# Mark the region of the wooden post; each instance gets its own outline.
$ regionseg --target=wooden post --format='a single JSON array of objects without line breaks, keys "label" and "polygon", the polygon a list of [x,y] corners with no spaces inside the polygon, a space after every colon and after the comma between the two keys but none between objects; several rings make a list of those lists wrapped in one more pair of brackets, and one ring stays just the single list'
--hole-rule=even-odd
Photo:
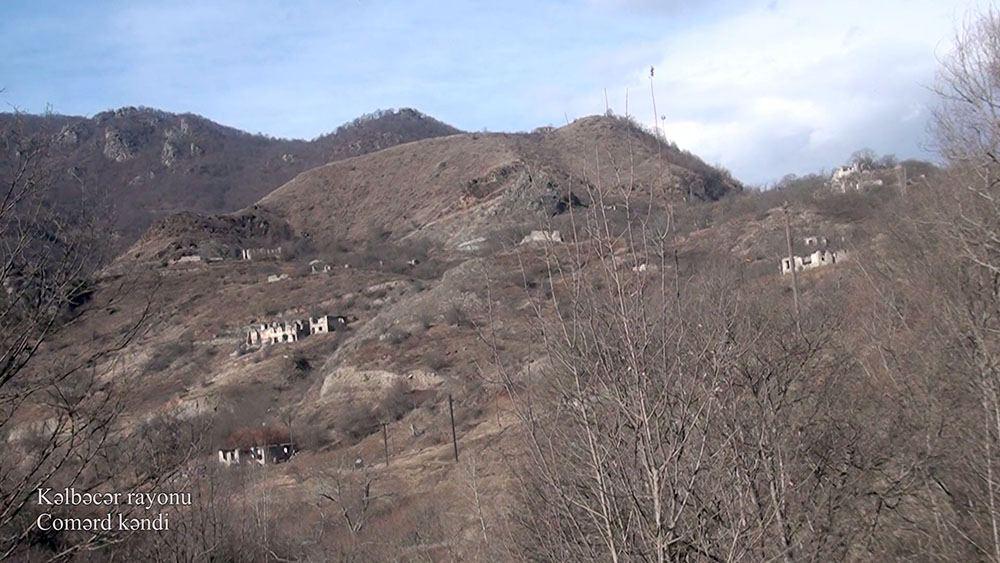
[{"label": "wooden post", "polygon": [[674,270],[675,276],[674,274],[675,295],[679,309],[681,296],[679,281],[679,263],[678,252],[676,248],[674,248],[673,251]]},{"label": "wooden post", "polygon": [[655,94],[653,84],[654,68],[651,66],[649,79],[650,85],[651,98],[654,116],[653,124],[654,126],[654,135],[657,139],[658,143],[660,140],[659,128],[658,125],[659,117],[657,113],[655,98]]},{"label": "wooden post", "polygon": [[382,425],[384,446],[385,462],[386,466],[389,467],[389,453],[387,437],[387,423],[383,422]]},{"label": "wooden post", "polygon": [[801,336],[800,315],[800,309],[797,284],[797,272],[795,266],[790,228],[790,224],[788,216],[788,206],[787,201],[783,206],[784,217],[785,221],[785,229],[788,258],[792,276],[793,299],[796,327]]},{"label": "wooden post", "polygon": [[453,440],[453,444],[454,458],[457,463],[458,459],[458,455],[457,436],[455,427],[453,405],[453,399],[451,393],[448,396],[449,411],[451,424],[451,428]]},{"label": "wooden post", "polygon": [[502,426],[499,399],[500,395],[498,391],[495,396],[495,401],[496,419],[499,430],[503,428]]}]

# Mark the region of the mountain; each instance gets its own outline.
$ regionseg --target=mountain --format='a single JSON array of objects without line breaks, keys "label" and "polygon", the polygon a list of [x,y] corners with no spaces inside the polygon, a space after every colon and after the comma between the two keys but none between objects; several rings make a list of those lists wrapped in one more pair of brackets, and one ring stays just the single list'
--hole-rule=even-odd
[{"label": "mountain", "polygon": [[[254,216],[272,226],[280,223],[285,243],[306,242],[312,250],[324,252],[373,240],[422,240],[451,249],[477,237],[492,239],[545,224],[557,230],[569,220],[567,210],[600,204],[611,208],[627,197],[660,210],[683,201],[712,201],[743,189],[728,173],[711,167],[693,155],[661,141],[626,119],[610,117],[587,117],[557,129],[545,128],[529,133],[469,133],[427,139],[323,165],[303,173],[250,206],[227,217],[197,219],[190,216],[169,216],[152,227],[132,254],[167,260],[180,249],[187,253],[202,243],[209,244],[279,244],[283,238],[272,228],[263,239],[235,227]],[[599,202],[594,200],[597,190],[613,193]],[[222,222],[236,229],[223,234]]]},{"label": "mountain", "polygon": [[59,172],[53,179],[66,201],[71,201],[76,185],[81,182],[91,191],[114,206],[115,224],[127,246],[157,218],[181,211],[212,213],[233,211],[250,204],[303,171],[328,162],[364,154],[411,141],[459,133],[456,129],[412,109],[379,111],[357,119],[311,141],[280,139],[246,133],[191,114],[174,114],[147,108],[128,107],[100,113],[91,118],[55,115],[0,114],[0,138],[39,137],[52,140],[43,167]]},{"label": "mountain", "polygon": [[[122,430],[140,459],[154,471],[180,463],[169,490],[195,491],[195,508],[170,510],[171,526],[205,532],[204,545],[189,548],[244,561],[262,538],[282,559],[482,560],[496,548],[514,513],[546,522],[559,499],[538,501],[537,454],[570,456],[557,462],[574,489],[594,483],[578,442],[561,442],[560,432],[599,440],[606,462],[629,477],[637,461],[620,443],[634,443],[645,396],[666,413],[655,428],[669,437],[707,500],[692,501],[713,518],[729,518],[715,504],[744,507],[732,530],[756,518],[758,503],[737,504],[744,481],[758,484],[761,464],[727,456],[760,451],[761,433],[780,427],[796,483],[854,478],[862,507],[835,508],[835,518],[880,517],[868,491],[885,484],[881,460],[872,473],[840,460],[861,451],[877,460],[927,436],[885,415],[885,404],[907,394],[885,392],[867,369],[881,369],[885,350],[872,343],[873,334],[896,335],[898,315],[881,312],[894,303],[871,284],[900,276],[886,256],[913,254],[899,238],[909,229],[920,238],[924,223],[908,218],[934,180],[930,174],[902,187],[891,182],[839,192],[818,175],[763,191],[746,190],[735,179],[624,119],[603,116],[527,133],[462,133],[410,142],[316,166],[236,211],[216,214],[187,211],[159,218],[132,246],[100,271],[73,306],[82,313],[46,340],[31,374],[40,377],[83,362],[96,381],[74,394],[100,401],[114,393]],[[59,423],[49,394],[40,394],[17,412],[0,439],[15,456],[31,459],[41,433]],[[114,548],[131,560],[163,559],[176,546],[137,535]],[[261,467],[245,461],[252,446],[298,449],[288,462]],[[718,434],[689,450],[687,428]],[[771,397],[785,397],[781,416],[761,416]],[[790,242],[800,272],[782,273]],[[806,514],[827,525],[829,505],[822,504]],[[730,450],[739,432],[747,432],[752,448]],[[590,421],[599,432],[577,434],[578,420]],[[841,455],[829,473],[817,472],[831,455]],[[50,541],[33,540],[32,549],[50,554]],[[819,412],[837,425],[810,426]],[[722,458],[705,464],[703,446]],[[831,561],[851,548],[835,546]],[[226,524],[203,524],[214,514]],[[266,506],[266,523],[253,511]]]},{"label": "mountain", "polygon": [[[370,478],[375,501],[357,545],[424,545],[433,558],[442,559],[448,528],[461,538],[474,537],[466,501],[464,465],[453,464],[448,401],[454,399],[455,431],[463,459],[478,463],[477,494],[498,509],[507,500],[511,454],[520,441],[513,403],[492,378],[490,364],[500,356],[519,372],[543,361],[529,322],[534,304],[546,302],[577,268],[592,268],[603,260],[585,260],[601,224],[612,228],[607,264],[634,278],[645,274],[645,257],[623,252],[621,233],[640,219],[651,231],[671,230],[677,272],[685,278],[729,252],[752,266],[756,284],[781,292],[775,281],[779,252],[769,244],[782,233],[768,202],[763,212],[732,213],[749,195],[734,178],[621,118],[587,117],[560,128],[513,134],[464,133],[419,140],[314,167],[238,211],[216,214],[187,211],[158,218],[140,239],[102,272],[84,306],[87,316],[58,332],[43,349],[46,367],[86,357],[89,350],[121,345],[121,353],[95,360],[102,384],[124,386],[121,424],[154,436],[197,436],[190,462],[199,481],[172,485],[184,489],[218,482],[228,501],[239,498],[238,469],[219,466],[218,449],[250,446],[254,436],[277,428],[301,450],[290,462],[257,473],[259,490],[278,491],[267,502],[275,533],[295,539],[288,545],[305,545],[299,523],[326,522],[332,479]],[[305,322],[319,318],[343,319],[337,330],[258,348],[247,344],[262,324]],[[6,439],[11,448],[27,447],[35,424],[47,424],[41,409]],[[323,538],[323,549],[354,544],[336,528]],[[471,541],[460,539],[456,559],[469,559]],[[143,329],[123,345],[114,344],[141,320]],[[189,166],[155,161],[162,175]],[[562,275],[549,268],[550,252],[558,253]],[[458,515],[446,523],[422,517],[426,514]],[[132,167],[141,152],[129,158],[110,166]],[[250,260],[242,259],[247,249],[268,249]],[[173,443],[159,451],[174,453],[184,450]],[[831,225],[825,230],[831,238],[844,227]],[[366,551],[361,560],[383,559]]]}]

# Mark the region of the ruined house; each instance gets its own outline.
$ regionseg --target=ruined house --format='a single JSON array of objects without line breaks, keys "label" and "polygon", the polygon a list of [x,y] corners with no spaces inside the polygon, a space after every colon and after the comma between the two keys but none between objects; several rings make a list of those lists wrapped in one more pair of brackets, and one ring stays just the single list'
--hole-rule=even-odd
[{"label": "ruined house", "polygon": [[324,315],[314,318],[283,321],[273,321],[250,326],[246,331],[244,345],[249,348],[253,348],[282,343],[296,342],[309,335],[333,332],[340,326],[346,325],[347,319],[341,316]]},{"label": "ruined house", "polygon": [[346,325],[347,319],[342,316],[323,315],[316,318],[309,317],[310,334],[316,334],[321,333],[334,332],[338,326],[342,326]]},{"label": "ruined house", "polygon": [[250,327],[247,332],[245,344],[250,347],[257,347],[286,342],[296,342],[301,338],[308,335],[308,329],[306,324],[299,320],[291,321],[272,321],[268,323],[264,323]]},{"label": "ruined house", "polygon": [[294,444],[289,442],[276,444],[258,445],[242,448],[222,449],[218,450],[218,459],[220,463],[227,466],[238,465],[245,462],[249,464],[255,463],[260,465],[275,464],[286,462],[295,454],[297,450]]},{"label": "ruined house", "polygon": [[275,248],[247,248],[241,249],[241,259],[245,261],[251,261],[272,258],[277,259],[282,256],[282,249],[280,246]]},{"label": "ruined house", "polygon": [[832,251],[827,249],[828,241],[826,237],[814,236],[807,236],[802,241],[806,249],[816,249],[803,255],[794,255],[790,258],[785,256],[781,260],[781,275],[790,274],[793,270],[797,272],[835,264],[846,257],[846,251]]},{"label": "ruined house", "polygon": [[314,259],[309,264],[311,273],[314,274],[324,273],[328,273],[332,271],[332,266],[318,259]]},{"label": "ruined house", "polygon": [[172,260],[169,262],[171,265],[180,264],[196,263],[200,263],[204,261],[203,257],[199,255],[184,255]]},{"label": "ruined house", "polygon": [[825,250],[819,250],[807,256],[795,256],[782,258],[781,263],[781,268],[782,274],[787,274],[792,272],[793,263],[795,271],[801,271],[829,265],[836,263],[836,253]]},{"label": "ruined house", "polygon": [[852,191],[859,191],[873,187],[879,187],[885,184],[883,179],[879,178],[877,172],[879,171],[867,168],[860,163],[855,163],[849,166],[843,166],[834,171],[829,182],[831,188],[838,192],[845,193]]}]

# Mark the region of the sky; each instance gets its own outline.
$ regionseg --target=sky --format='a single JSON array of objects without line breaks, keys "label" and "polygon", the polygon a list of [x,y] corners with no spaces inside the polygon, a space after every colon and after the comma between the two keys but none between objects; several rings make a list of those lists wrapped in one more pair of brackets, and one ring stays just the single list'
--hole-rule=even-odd
[{"label": "sky", "polygon": [[584,0],[424,1],[420,0],[266,1],[93,1],[8,0],[0,4],[0,102],[9,110],[85,115],[128,105],[199,114],[222,124],[279,137],[313,138],[376,108],[412,107],[467,131],[525,131],[605,111],[605,100],[616,114],[628,113],[651,127],[655,120],[669,139],[749,183],[763,185],[790,173],[802,174],[840,166],[859,147],[906,157],[932,158],[927,128],[935,71],[957,27],[973,11],[988,6],[987,0]]}]

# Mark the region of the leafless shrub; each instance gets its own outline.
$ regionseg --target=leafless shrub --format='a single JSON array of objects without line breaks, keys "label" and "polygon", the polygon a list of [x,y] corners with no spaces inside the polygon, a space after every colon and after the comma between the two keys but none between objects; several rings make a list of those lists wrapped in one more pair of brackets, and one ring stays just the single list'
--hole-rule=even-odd
[{"label": "leafless shrub", "polygon": [[193,352],[194,348],[193,342],[189,339],[179,339],[170,341],[156,348],[144,367],[144,371],[148,373],[157,373],[166,370],[179,360],[189,355]]},{"label": "leafless shrub", "polygon": [[417,319],[419,324],[421,328],[425,330],[429,329],[433,326],[435,314],[430,310],[425,309],[417,312]]},{"label": "leafless shrub", "polygon": [[[504,350],[498,319],[505,314],[486,300],[488,324],[479,335],[492,348],[500,381],[523,425],[514,518],[516,556],[533,560],[833,560],[846,558],[878,519],[867,505],[870,487],[879,480],[879,441],[858,439],[867,422],[844,414],[836,399],[848,389],[863,388],[857,373],[848,372],[832,336],[842,318],[838,310],[810,301],[810,317],[798,318],[776,288],[746,285],[743,264],[712,253],[683,281],[671,267],[675,225],[648,220],[655,208],[632,200],[626,179],[620,187],[588,186],[592,209],[573,213],[573,227],[562,235],[576,244],[553,245],[520,255],[526,296],[533,318],[527,336],[540,367],[526,376],[518,351]],[[685,210],[692,229],[713,223],[719,208],[703,204]],[[488,288],[508,283],[500,276],[485,281]],[[658,266],[642,272],[629,266],[640,262]]]},{"label": "leafless shrub", "polygon": [[312,371],[313,367],[308,357],[300,352],[294,352],[289,359],[289,362],[291,366],[290,377],[293,379],[301,379],[307,377]]},{"label": "leafless shrub", "polygon": [[443,314],[445,320],[450,326],[461,327],[468,326],[470,321],[468,315],[463,307],[458,302],[450,302],[447,306]]},{"label": "leafless shrub", "polygon": [[397,380],[390,385],[385,391],[377,407],[378,418],[384,422],[388,422],[398,420],[415,407],[410,386],[404,380]]},{"label": "leafless shrub", "polygon": [[451,364],[450,360],[439,350],[428,350],[423,356],[423,361],[428,368],[436,372],[443,370],[449,367]]},{"label": "leafless shrub", "polygon": [[[24,133],[16,124],[0,137],[0,184],[4,185],[0,206],[0,239],[5,250],[0,282],[5,289],[0,300],[0,357],[0,436],[23,430],[28,419],[45,421],[34,437],[35,447],[23,457],[7,456],[0,462],[0,558],[25,558],[30,548],[36,557],[59,559],[98,549],[122,539],[124,532],[85,534],[70,533],[44,537],[34,533],[33,514],[41,509],[29,502],[32,492],[41,487],[113,488],[125,492],[156,485],[171,476],[175,467],[162,467],[160,474],[122,472],[120,468],[140,465],[132,456],[143,450],[143,437],[120,428],[124,393],[134,374],[118,367],[117,354],[143,332],[152,314],[155,282],[141,287],[148,301],[136,300],[125,318],[119,317],[117,330],[72,353],[42,354],[65,327],[90,322],[121,303],[143,280],[131,273],[95,292],[94,275],[110,254],[103,204],[92,196],[80,174],[73,177],[78,184],[72,191],[56,191],[54,174],[63,172],[47,168],[49,141]],[[62,213],[69,201],[81,212],[72,216]]]},{"label": "leafless shrub", "polygon": [[396,345],[400,344],[410,337],[410,334],[404,329],[397,326],[393,326],[386,330],[384,334],[385,340],[390,343]]},{"label": "leafless shrub", "polygon": [[339,407],[334,417],[334,429],[350,440],[357,440],[374,432],[378,426],[377,415],[367,406],[354,401],[343,404]]}]

